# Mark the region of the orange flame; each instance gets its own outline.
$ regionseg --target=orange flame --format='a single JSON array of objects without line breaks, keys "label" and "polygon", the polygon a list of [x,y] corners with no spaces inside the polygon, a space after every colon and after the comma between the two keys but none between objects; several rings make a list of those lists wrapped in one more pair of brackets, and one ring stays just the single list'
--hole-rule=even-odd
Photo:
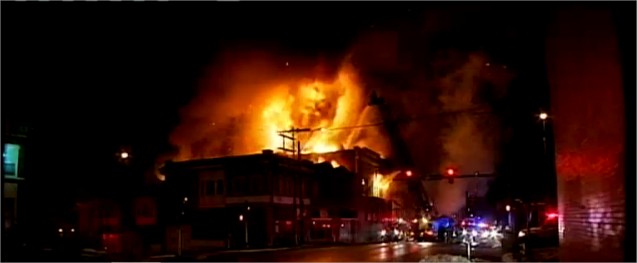
[{"label": "orange flame", "polygon": [[204,158],[257,153],[264,149],[276,150],[281,147],[297,150],[288,139],[285,143],[279,132],[294,128],[309,129],[309,132],[297,133],[293,135],[301,144],[302,153],[323,153],[356,147],[368,147],[386,156],[390,148],[381,133],[374,130],[380,127],[353,129],[348,127],[378,122],[379,112],[366,106],[366,92],[360,84],[356,70],[346,61],[331,78],[301,79],[281,71],[273,70],[271,64],[260,62],[249,60],[233,67],[221,67],[216,71],[214,80],[207,82],[199,95],[182,112],[181,124],[172,132],[170,139],[172,144],[178,148],[178,152],[170,158],[176,161]]},{"label": "orange flame", "polygon": [[279,131],[295,128],[308,128],[314,130],[305,134],[297,134],[303,145],[303,152],[323,153],[336,151],[344,147],[349,149],[350,145],[344,145],[352,131],[334,131],[329,128],[350,126],[358,121],[358,114],[364,106],[362,102],[363,94],[362,89],[357,83],[356,77],[351,67],[343,67],[333,82],[307,81],[295,88],[291,88],[289,94],[281,93],[273,96],[262,112],[261,122],[267,125],[267,140],[263,148],[275,149],[283,145],[283,139],[278,135]]}]

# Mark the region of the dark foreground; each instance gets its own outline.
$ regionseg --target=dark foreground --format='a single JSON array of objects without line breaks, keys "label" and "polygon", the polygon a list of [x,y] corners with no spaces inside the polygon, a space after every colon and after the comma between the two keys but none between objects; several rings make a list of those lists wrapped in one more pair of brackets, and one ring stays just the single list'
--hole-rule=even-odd
[{"label": "dark foreground", "polygon": [[[201,256],[195,259],[199,261],[226,262],[298,262],[411,262],[417,262],[429,255],[443,254],[462,255],[466,255],[466,249],[460,245],[453,245],[438,243],[421,242],[423,243],[404,242],[400,243],[393,243],[341,246],[331,247],[292,249],[269,251],[245,252],[224,252],[206,256]],[[471,253],[477,258],[489,261],[501,261],[501,249],[497,248],[477,248]]]},{"label": "dark foreground", "polygon": [[[417,262],[428,256],[443,254],[466,256],[466,249],[463,245],[425,242],[418,243],[412,242],[400,242],[398,243],[391,243],[314,247],[279,249],[261,250],[205,252],[179,257],[155,257],[145,260],[164,262],[168,261],[187,262],[197,261],[202,262]],[[22,251],[18,254],[11,253],[13,257],[3,256],[3,261],[94,261],[106,262],[115,260],[104,255],[81,253],[76,250],[67,249],[61,250],[56,249],[51,251]],[[472,252],[472,257],[484,261],[501,261],[501,248],[475,248]],[[120,257],[117,261],[128,260],[124,257]]]}]

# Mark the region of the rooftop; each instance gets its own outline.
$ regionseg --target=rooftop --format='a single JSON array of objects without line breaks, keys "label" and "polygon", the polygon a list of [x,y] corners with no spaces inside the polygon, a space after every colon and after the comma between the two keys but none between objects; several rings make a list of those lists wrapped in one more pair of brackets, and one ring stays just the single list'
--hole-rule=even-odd
[{"label": "rooftop", "polygon": [[300,163],[308,167],[315,165],[313,162],[306,160],[299,160],[286,155],[277,154],[270,150],[263,150],[262,153],[255,154],[241,155],[227,156],[214,158],[196,159],[176,162],[174,161],[169,161],[165,163],[161,170],[162,174],[166,174],[167,169],[201,169],[233,165],[244,165],[257,162],[266,161],[275,161],[281,163]]}]

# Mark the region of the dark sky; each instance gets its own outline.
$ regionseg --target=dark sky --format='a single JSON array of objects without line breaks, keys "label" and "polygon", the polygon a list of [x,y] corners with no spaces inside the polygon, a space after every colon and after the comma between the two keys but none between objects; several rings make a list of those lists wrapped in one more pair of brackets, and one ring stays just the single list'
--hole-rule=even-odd
[{"label": "dark sky", "polygon": [[[73,182],[79,178],[98,178],[112,174],[113,155],[121,146],[130,146],[136,159],[137,170],[141,171],[153,164],[156,154],[168,149],[167,136],[178,121],[178,109],[189,101],[205,68],[214,58],[219,48],[234,45],[275,45],[293,54],[339,53],[344,51],[362,30],[370,30],[370,25],[386,24],[399,18],[403,21],[418,20],[418,11],[443,6],[468,10],[471,15],[454,15],[459,23],[472,26],[457,32],[450,31],[442,45],[471,45],[489,50],[504,61],[516,66],[522,71],[516,85],[521,88],[511,94],[510,106],[514,111],[508,115],[511,127],[520,132],[519,138],[537,135],[537,127],[532,120],[532,112],[547,106],[548,100],[544,76],[542,45],[542,24],[535,24],[543,12],[529,13],[510,11],[511,5],[480,7],[453,3],[429,5],[410,3],[393,4],[369,3],[351,5],[328,3],[267,4],[261,3],[164,3],[4,3],[2,13],[2,122],[11,119],[29,123],[35,130],[32,137],[34,158],[39,164],[32,170],[34,175],[70,188],[76,188]],[[515,5],[514,10],[545,10],[539,7],[528,9],[528,3]],[[508,38],[516,39],[515,46],[508,45]],[[512,117],[519,113],[531,117],[521,118]],[[525,17],[534,19],[525,22]]]}]

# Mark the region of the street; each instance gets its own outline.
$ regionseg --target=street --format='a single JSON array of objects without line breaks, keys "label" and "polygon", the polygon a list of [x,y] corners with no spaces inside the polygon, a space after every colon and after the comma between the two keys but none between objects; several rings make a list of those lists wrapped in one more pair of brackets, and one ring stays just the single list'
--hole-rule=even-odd
[{"label": "street", "polygon": [[[357,245],[348,245],[328,247],[295,249],[259,252],[226,252],[207,257],[202,261],[208,261],[219,262],[224,261],[229,262],[233,261],[242,262],[254,261],[265,262],[367,262],[417,262],[426,256],[440,254],[466,255],[466,249],[462,245],[456,244],[448,244],[424,242],[419,243],[411,242],[405,242],[401,243],[389,243]],[[472,257],[489,261],[500,261],[500,248],[476,248],[472,253]]]}]

